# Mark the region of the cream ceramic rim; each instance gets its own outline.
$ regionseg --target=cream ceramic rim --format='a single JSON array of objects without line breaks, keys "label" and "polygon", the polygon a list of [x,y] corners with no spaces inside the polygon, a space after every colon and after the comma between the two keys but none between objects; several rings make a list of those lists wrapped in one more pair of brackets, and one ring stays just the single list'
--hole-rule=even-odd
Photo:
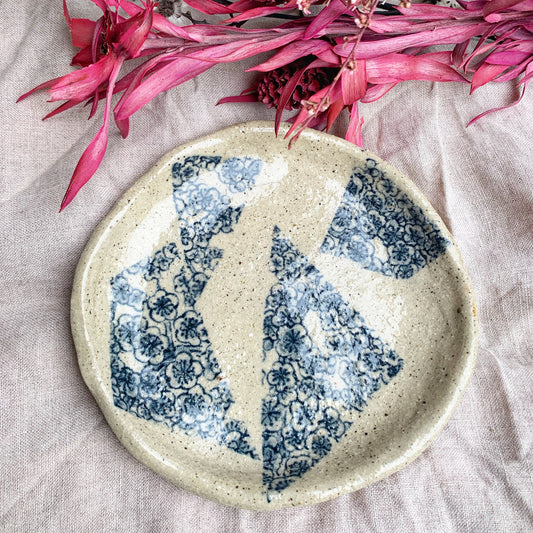
[{"label": "cream ceramic rim", "polygon": [[[473,288],[457,246],[450,233],[434,209],[416,186],[407,178],[378,157],[339,138],[307,128],[301,135],[302,139],[317,140],[324,139],[339,150],[372,156],[394,181],[399,181],[452,245],[450,249],[456,265],[463,276],[462,281],[466,290],[465,300],[468,304],[471,312],[464,320],[469,322],[464,328],[469,340],[468,351],[460,355],[463,363],[459,375],[454,376],[456,386],[452,397],[439,416],[404,454],[381,467],[376,466],[373,473],[362,479],[355,474],[331,490],[312,490],[300,493],[298,501],[274,501],[268,504],[252,495],[248,498],[240,491],[225,485],[222,478],[217,487],[204,485],[182,473],[178,468],[170,468],[163,459],[152,455],[134,440],[128,439],[124,426],[118,422],[113,412],[115,408],[105,400],[110,385],[105,384],[97,373],[95,362],[96,355],[87,328],[87,322],[90,311],[87,282],[93,259],[105,240],[108,232],[128,210],[140,193],[154,182],[172,159],[215,136],[222,135],[235,131],[274,134],[273,122],[258,121],[235,125],[180,146],[165,155],[123,195],[111,211],[97,226],[82,254],[76,270],[71,301],[71,323],[74,341],[83,378],[117,437],[134,457],[175,484],[191,492],[226,505],[256,510],[272,510],[287,507],[318,503],[360,489],[397,471],[411,462],[428,447],[447,422],[461,397],[472,375],[477,354],[477,314]],[[280,138],[288,130],[285,124],[280,127]]]}]

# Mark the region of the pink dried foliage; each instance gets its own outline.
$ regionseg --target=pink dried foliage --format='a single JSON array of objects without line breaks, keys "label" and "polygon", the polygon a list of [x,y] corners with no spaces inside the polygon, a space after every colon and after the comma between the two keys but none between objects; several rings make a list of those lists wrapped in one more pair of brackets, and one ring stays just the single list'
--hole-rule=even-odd
[{"label": "pink dried foliage", "polygon": [[[105,99],[103,124],[81,157],[72,177],[60,209],[69,204],[83,185],[94,175],[105,154],[111,113],[123,137],[128,135],[130,116],[160,93],[191,79],[219,63],[238,61],[267,52],[274,52],[270,58],[251,69],[260,73],[257,83],[238,96],[227,97],[219,102],[261,102],[276,109],[275,124],[278,131],[284,110],[297,110],[287,136],[295,140],[305,126],[329,130],[344,108],[350,117],[345,139],[360,145],[363,120],[359,112],[359,104],[372,102],[382,97],[398,83],[409,80],[469,82],[473,91],[491,81],[516,80],[522,87],[520,101],[533,75],[533,0],[461,0],[461,9],[421,4],[401,7],[387,13],[376,11],[377,0],[287,0],[237,0],[232,3],[219,3],[214,0],[186,0],[191,7],[206,14],[229,16],[225,23],[176,26],[157,13],[155,1],[145,0],[139,5],[130,0],[90,0],[103,11],[99,20],[72,18],[63,0],[64,15],[70,32],[73,46],[79,49],[71,63],[81,69],[41,84],[22,96],[19,101],[38,90],[47,89],[51,102],[62,101],[45,119],[78,105],[90,104],[90,117],[95,114],[100,100]],[[279,14],[283,15],[300,8],[300,15],[280,25],[263,29],[245,29],[240,24],[249,19]],[[135,58],[141,63],[121,77],[122,65]],[[313,4],[325,4],[316,16],[304,16]],[[449,50],[436,52],[427,49],[436,45],[448,45]],[[112,111],[112,96],[123,93]],[[474,118],[472,122],[495,110],[490,110]]]}]

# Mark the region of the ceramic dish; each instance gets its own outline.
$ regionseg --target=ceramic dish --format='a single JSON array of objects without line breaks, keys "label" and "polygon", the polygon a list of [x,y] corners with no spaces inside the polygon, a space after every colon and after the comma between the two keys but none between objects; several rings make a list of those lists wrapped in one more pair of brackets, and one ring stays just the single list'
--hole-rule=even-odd
[{"label": "ceramic dish", "polygon": [[474,301],[470,282],[453,239],[430,204],[408,179],[377,157],[338,138],[308,130],[289,151],[282,135],[276,139],[271,122],[257,122],[232,127],[171,151],[127,192],[93,235],[78,265],[72,299],[72,326],[82,374],[116,435],[136,458],[181,487],[225,504],[254,509],[270,509],[315,503],[363,487],[401,468],[420,454],[448,419],[472,373],[475,357],[476,327]]}]

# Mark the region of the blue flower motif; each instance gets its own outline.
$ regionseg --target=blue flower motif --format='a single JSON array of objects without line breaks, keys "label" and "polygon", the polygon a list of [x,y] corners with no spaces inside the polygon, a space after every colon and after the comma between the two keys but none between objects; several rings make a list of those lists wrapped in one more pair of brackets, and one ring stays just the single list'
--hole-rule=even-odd
[{"label": "blue flower motif", "polygon": [[283,437],[282,444],[286,449],[279,452],[286,457],[290,457],[290,453],[289,450],[294,449],[300,450],[304,448],[306,437],[306,433],[300,430],[295,429],[291,426],[286,426],[283,432]]},{"label": "blue flower motif", "polygon": [[315,426],[319,408],[318,402],[312,398],[307,398],[305,403],[294,402],[291,406],[291,420],[293,428],[297,431],[301,432],[308,431],[310,428]]},{"label": "blue flower motif", "polygon": [[355,219],[351,209],[347,206],[340,206],[332,222],[331,226],[331,230],[334,234],[339,235],[348,229],[353,229],[355,226]]},{"label": "blue flower motif", "polygon": [[186,286],[187,290],[187,294],[191,296],[192,301],[196,301],[201,294],[209,278],[208,277],[205,272],[194,272],[191,278],[187,282]]},{"label": "blue flower motif", "polygon": [[266,426],[275,426],[278,421],[281,420],[282,413],[279,405],[277,405],[277,402],[273,400],[269,400],[264,402],[263,401],[261,416],[261,423]]},{"label": "blue flower motif", "polygon": [[208,411],[209,398],[204,394],[192,393],[180,397],[181,402],[180,403],[181,413],[183,418],[186,423],[198,423],[204,420],[208,415],[209,409]]},{"label": "blue flower motif", "polygon": [[151,417],[158,422],[164,422],[168,420],[173,420],[176,416],[176,409],[175,405],[176,399],[174,395],[170,392],[163,392],[159,390],[160,395],[147,403]]},{"label": "blue flower motif", "polygon": [[219,178],[223,183],[227,184],[230,191],[241,193],[249,189],[254,185],[256,176],[260,173],[262,165],[262,161],[258,159],[246,158],[228,158],[221,166],[219,172]]},{"label": "blue flower motif", "polygon": [[200,344],[203,341],[207,339],[207,332],[204,326],[201,318],[197,311],[191,309],[179,316],[175,323],[176,338],[181,343],[190,344],[196,346]]},{"label": "blue flower motif", "polygon": [[209,186],[203,183],[186,182],[179,191],[174,194],[174,199],[177,211],[184,219],[187,223],[192,224],[197,216],[200,221],[219,213],[229,206],[230,201],[228,197],[222,194],[217,188]]},{"label": "blue flower motif", "polygon": [[325,409],[323,415],[323,419],[321,422],[321,426],[326,430],[327,434],[332,435],[336,441],[345,434],[346,428],[345,422],[341,420],[339,412],[335,408],[329,407]]},{"label": "blue flower motif", "polygon": [[278,333],[277,340],[275,344],[278,354],[282,356],[294,356],[299,354],[304,351],[307,351],[307,337],[305,328],[301,325],[295,325],[291,327],[284,326],[280,328]]},{"label": "blue flower motif", "polygon": [[410,246],[404,242],[397,242],[388,248],[389,256],[391,264],[396,265],[407,265],[412,263],[411,259],[415,252],[414,248]]},{"label": "blue flower motif", "polygon": [[194,358],[188,353],[183,352],[176,356],[175,360],[166,367],[166,374],[169,386],[176,389],[189,389],[196,385],[199,377],[203,373],[203,368],[196,358]]},{"label": "blue flower motif", "polygon": [[292,386],[294,383],[294,379],[293,370],[291,366],[287,364],[276,363],[268,373],[267,378],[268,383],[278,392],[281,392]]},{"label": "blue flower motif", "polygon": [[273,315],[268,316],[270,317],[272,323],[272,327],[277,328],[275,329],[285,326],[289,328],[293,327],[298,321],[298,315],[297,311],[293,308],[285,307],[279,307],[277,312]]},{"label": "blue flower motif", "polygon": [[122,351],[127,352],[132,352],[139,344],[140,337],[139,324],[138,320],[133,316],[126,314],[122,314],[113,328],[113,340],[116,340]]},{"label": "blue flower motif", "polygon": [[139,380],[139,393],[141,397],[158,398],[161,396],[161,376],[152,367],[148,366],[143,368],[140,373]]},{"label": "blue flower motif", "polygon": [[112,279],[111,283],[113,300],[118,304],[127,305],[137,308],[142,304],[143,293],[140,290],[132,288],[124,275],[119,275]]},{"label": "blue flower motif", "polygon": [[123,390],[128,396],[133,397],[137,396],[139,388],[140,378],[139,374],[131,371],[125,371],[122,375]]},{"label": "blue flower motif", "polygon": [[190,156],[185,158],[183,162],[177,162],[172,165],[172,175],[174,182],[174,187],[176,188],[183,184],[183,183],[196,177],[204,170],[210,171],[214,170],[221,160],[221,157],[217,156]]},{"label": "blue flower motif", "polygon": [[385,245],[391,245],[396,243],[402,240],[403,235],[403,229],[400,225],[396,219],[390,219],[380,231],[379,235]]},{"label": "blue flower motif", "polygon": [[290,476],[299,477],[303,475],[309,470],[311,466],[311,462],[308,458],[304,459],[300,458],[296,458],[287,462],[288,471]]},{"label": "blue flower motif", "polygon": [[320,457],[327,455],[330,451],[332,445],[330,440],[327,436],[323,435],[314,435],[312,438],[311,448],[314,454]]},{"label": "blue flower motif", "polygon": [[168,340],[166,336],[162,335],[159,329],[155,326],[146,329],[141,332],[137,349],[134,351],[134,355],[137,360],[141,362],[153,361],[154,362],[160,362],[163,358],[164,353],[168,345]]},{"label": "blue flower motif", "polygon": [[148,299],[148,306],[150,317],[157,322],[163,322],[175,318],[178,310],[178,299],[176,295],[163,290],[158,290],[152,297]]},{"label": "blue flower motif", "polygon": [[143,270],[144,277],[146,281],[158,280],[163,272],[168,271],[172,264],[179,256],[179,254],[175,243],[171,243],[156,252],[151,260],[146,265]]}]

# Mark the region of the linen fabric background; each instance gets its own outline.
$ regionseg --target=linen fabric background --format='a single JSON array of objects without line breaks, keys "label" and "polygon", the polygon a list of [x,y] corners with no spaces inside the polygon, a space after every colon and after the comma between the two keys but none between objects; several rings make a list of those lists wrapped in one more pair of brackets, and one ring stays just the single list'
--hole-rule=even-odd
[{"label": "linen fabric background", "polygon": [[[15,98],[38,83],[68,72],[72,50],[60,0],[2,0],[0,71],[1,284],[0,301],[1,346],[0,417],[0,530],[12,532],[70,531],[201,532],[452,532],[533,531],[533,266],[533,157],[532,153],[533,93],[518,106],[489,116],[465,130],[468,121],[483,110],[509,102],[517,94],[511,85],[492,84],[469,96],[466,84],[402,83],[379,102],[363,106],[365,146],[402,170],[424,191],[456,238],[473,281],[479,305],[480,339],[478,363],[470,385],[448,424],[429,449],[407,468],[363,490],[315,506],[262,513],[227,508],[178,489],[136,461],[115,438],[81,378],[70,331],[69,307],[73,276],[79,256],[93,230],[117,199],[170,148],[232,124],[255,119],[273,119],[273,112],[258,104],[214,105],[220,97],[239,93],[252,82],[254,74],[243,74],[245,64],[219,66],[199,78],[156,98],[133,118],[131,136],[124,142],[113,127],[106,156],[100,170],[63,214],[57,212],[75,164],[101,123],[102,108],[94,121],[85,121],[88,109],[76,109],[44,123],[39,119],[51,109],[43,93],[16,105]],[[94,16],[99,12],[88,0],[69,0],[72,16]]]}]

